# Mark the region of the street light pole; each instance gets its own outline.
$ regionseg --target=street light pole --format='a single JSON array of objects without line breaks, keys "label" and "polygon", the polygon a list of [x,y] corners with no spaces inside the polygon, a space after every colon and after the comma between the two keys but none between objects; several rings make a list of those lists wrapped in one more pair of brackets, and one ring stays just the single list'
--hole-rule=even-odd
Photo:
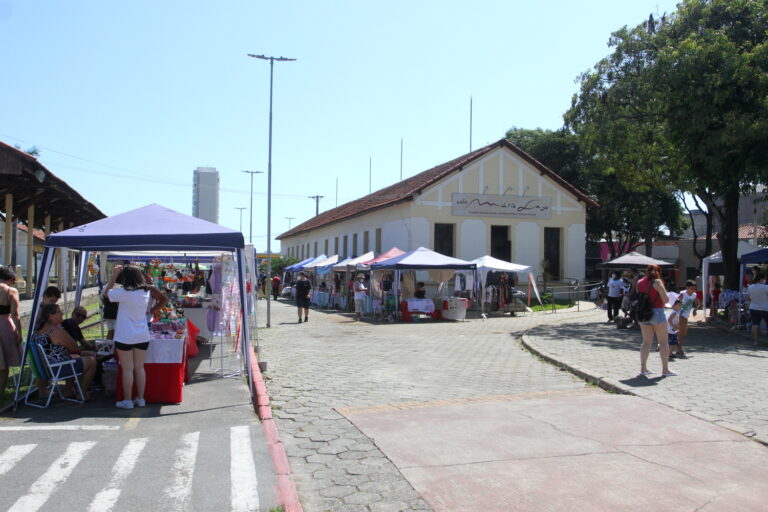
[{"label": "street light pole", "polygon": [[249,244],[253,245],[252,244],[252,236],[253,214],[253,174],[260,174],[264,172],[260,171],[253,171],[243,170],[242,172],[250,174],[250,216],[249,239]]},{"label": "street light pole", "polygon": [[[269,107],[269,128],[268,151],[268,182],[267,219],[267,276],[271,279],[271,264],[272,260],[271,247],[271,199],[272,155],[272,115],[273,93],[273,69],[275,61],[282,62],[295,61],[296,59],[292,58],[278,57],[252,54],[248,54],[249,57],[264,60],[268,60],[270,64],[270,84]],[[267,298],[267,312],[266,327],[270,327],[270,296],[268,293]]]},{"label": "street light pole", "polygon": [[290,231],[291,227],[291,221],[296,218],[294,217],[286,217],[284,218],[288,220],[288,228]]},{"label": "street light pole", "polygon": [[236,207],[233,209],[239,210],[240,216],[240,227],[239,229],[242,234],[242,213],[244,209],[247,209],[244,207]]}]

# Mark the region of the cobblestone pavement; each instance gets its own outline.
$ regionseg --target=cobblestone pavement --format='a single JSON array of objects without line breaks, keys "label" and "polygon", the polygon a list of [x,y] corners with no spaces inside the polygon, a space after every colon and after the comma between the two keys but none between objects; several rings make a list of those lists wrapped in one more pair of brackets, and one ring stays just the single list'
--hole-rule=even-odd
[{"label": "cobblestone pavement", "polygon": [[661,363],[657,352],[651,352],[648,368],[656,373],[648,378],[638,376],[640,364],[639,348],[641,339],[639,330],[618,330],[611,324],[605,323],[605,313],[594,311],[560,324],[533,329],[525,334],[523,342],[537,353],[620,389],[667,405],[695,416],[721,425],[768,444],[768,410],[765,405],[768,394],[768,351],[764,338],[757,348],[748,336],[703,325],[691,326],[686,341],[687,359],[673,359],[669,367],[680,374],[678,377],[660,378]]},{"label": "cobblestone pavement", "polygon": [[[542,391],[585,388],[585,383],[572,375],[534,357],[520,346],[519,337],[523,331],[546,322],[559,322],[577,319],[585,313],[563,312],[460,322],[416,322],[405,324],[354,322],[349,316],[334,312],[310,312],[310,323],[298,325],[295,308],[290,303],[272,302],[271,329],[260,329],[261,359],[269,364],[265,379],[272,401],[273,413],[290,461],[301,502],[305,511],[402,511],[431,510],[428,505],[376,445],[335,409],[339,407],[361,407],[397,403],[472,398]],[[265,303],[260,301],[260,324],[264,323]]]}]

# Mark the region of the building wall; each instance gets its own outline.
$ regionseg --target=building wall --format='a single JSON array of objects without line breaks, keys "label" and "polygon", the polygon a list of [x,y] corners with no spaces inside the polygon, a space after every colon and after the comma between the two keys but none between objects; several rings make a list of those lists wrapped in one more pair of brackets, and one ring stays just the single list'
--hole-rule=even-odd
[{"label": "building wall", "polygon": [[215,168],[205,167],[198,167],[193,173],[193,199],[192,216],[218,224],[219,204],[219,173]]},{"label": "building wall", "polygon": [[[339,237],[339,256],[344,257],[342,237],[346,234],[351,245],[354,233],[358,233],[358,246],[354,252],[350,248],[346,256],[362,255],[362,241],[366,230],[370,231],[371,250],[375,250],[376,228],[382,229],[382,252],[394,247],[407,251],[422,246],[435,249],[435,224],[453,224],[454,257],[469,260],[491,253],[491,226],[509,226],[512,262],[531,266],[534,273],[541,274],[544,255],[544,227],[560,228],[560,253],[559,276],[580,279],[584,279],[586,206],[573,195],[506,148],[499,148],[460,171],[425,189],[415,196],[413,201],[408,201],[281,240],[281,253],[301,258],[300,245],[317,240],[322,248],[324,239],[329,239],[329,248],[332,256],[335,236]],[[505,215],[479,216],[453,215],[454,194],[481,194],[487,197],[496,196],[522,196],[534,198],[551,197],[551,218],[530,218]]]}]

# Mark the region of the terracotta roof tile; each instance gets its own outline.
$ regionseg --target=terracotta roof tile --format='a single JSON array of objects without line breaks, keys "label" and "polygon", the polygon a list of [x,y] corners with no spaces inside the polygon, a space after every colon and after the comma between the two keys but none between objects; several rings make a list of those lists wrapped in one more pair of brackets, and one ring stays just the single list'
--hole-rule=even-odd
[{"label": "terracotta roof tile", "polygon": [[285,238],[306,232],[362,214],[410,200],[424,189],[453,173],[458,171],[473,161],[500,147],[506,147],[519,156],[530,163],[543,174],[547,176],[590,206],[598,206],[596,202],[581,192],[554,172],[504,138],[491,144],[444,163],[385,188],[322,213],[310,219],[279,235],[277,239]]}]

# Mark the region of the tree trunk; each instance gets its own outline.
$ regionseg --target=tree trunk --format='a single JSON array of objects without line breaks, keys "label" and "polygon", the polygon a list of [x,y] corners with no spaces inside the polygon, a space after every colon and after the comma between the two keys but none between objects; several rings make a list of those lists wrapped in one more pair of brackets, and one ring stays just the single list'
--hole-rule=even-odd
[{"label": "tree trunk", "polygon": [[738,211],[740,194],[737,187],[733,187],[721,196],[722,202],[722,210],[721,229],[719,235],[720,243],[722,254],[725,278],[724,283],[724,288],[739,291],[741,290],[741,283],[739,282],[740,272],[738,257]]}]

